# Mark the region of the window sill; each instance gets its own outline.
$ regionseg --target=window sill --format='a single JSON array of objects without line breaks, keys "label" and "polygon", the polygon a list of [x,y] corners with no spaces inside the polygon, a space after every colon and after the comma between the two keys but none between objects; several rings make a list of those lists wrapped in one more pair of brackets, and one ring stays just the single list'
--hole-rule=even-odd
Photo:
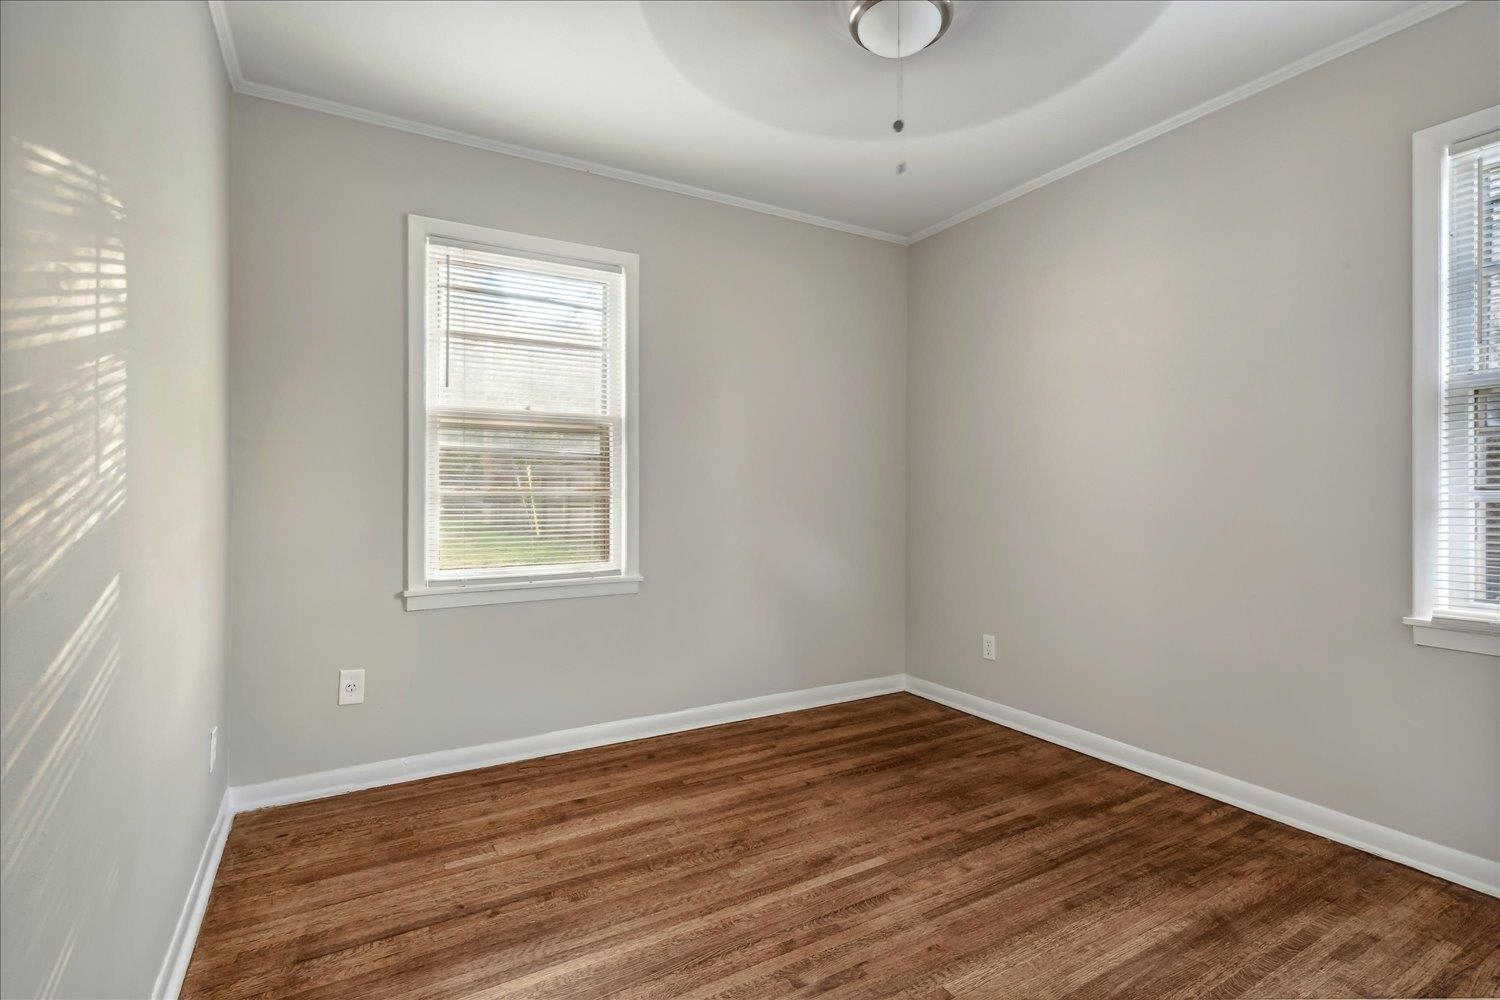
[{"label": "window sill", "polygon": [[1500,634],[1487,626],[1477,623],[1471,624],[1450,620],[1406,617],[1403,622],[1412,627],[1413,640],[1416,645],[1437,647],[1500,657]]},{"label": "window sill", "polygon": [[606,596],[637,593],[643,578],[636,573],[622,576],[441,586],[407,590],[402,595],[406,611],[481,605]]}]

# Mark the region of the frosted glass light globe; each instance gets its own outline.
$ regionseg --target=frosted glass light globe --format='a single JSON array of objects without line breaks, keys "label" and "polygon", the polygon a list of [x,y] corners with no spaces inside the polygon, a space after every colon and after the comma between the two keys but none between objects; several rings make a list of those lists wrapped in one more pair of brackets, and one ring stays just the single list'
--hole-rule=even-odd
[{"label": "frosted glass light globe", "polygon": [[874,54],[887,58],[903,58],[920,51],[934,42],[944,31],[951,15],[947,4],[932,0],[864,0],[851,8],[850,25],[852,35],[861,46]]}]

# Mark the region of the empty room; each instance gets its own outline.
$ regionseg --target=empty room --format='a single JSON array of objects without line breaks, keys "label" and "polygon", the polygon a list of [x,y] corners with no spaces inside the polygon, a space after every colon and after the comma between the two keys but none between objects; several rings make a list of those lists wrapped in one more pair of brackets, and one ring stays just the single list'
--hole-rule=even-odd
[{"label": "empty room", "polygon": [[766,999],[1500,997],[1500,0],[2,0],[0,11],[0,996],[6,999],[755,1000]]}]

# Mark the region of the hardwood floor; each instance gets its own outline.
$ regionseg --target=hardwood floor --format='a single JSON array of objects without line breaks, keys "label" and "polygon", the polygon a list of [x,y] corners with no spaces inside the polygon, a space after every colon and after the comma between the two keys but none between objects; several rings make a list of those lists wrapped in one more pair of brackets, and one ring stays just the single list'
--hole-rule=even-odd
[{"label": "hardwood floor", "polygon": [[955,997],[1300,997],[1500,995],[1500,901],[903,693],[250,813],[236,817],[183,992],[184,997],[578,998]]}]

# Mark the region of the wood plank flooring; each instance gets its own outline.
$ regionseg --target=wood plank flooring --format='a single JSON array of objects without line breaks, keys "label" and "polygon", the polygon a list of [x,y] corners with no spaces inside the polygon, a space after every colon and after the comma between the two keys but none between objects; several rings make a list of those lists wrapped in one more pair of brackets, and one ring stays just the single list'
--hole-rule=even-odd
[{"label": "wood plank flooring", "polygon": [[706,998],[1239,997],[1491,996],[1500,994],[1500,901],[903,693],[250,813],[236,817],[183,991],[184,998]]}]

